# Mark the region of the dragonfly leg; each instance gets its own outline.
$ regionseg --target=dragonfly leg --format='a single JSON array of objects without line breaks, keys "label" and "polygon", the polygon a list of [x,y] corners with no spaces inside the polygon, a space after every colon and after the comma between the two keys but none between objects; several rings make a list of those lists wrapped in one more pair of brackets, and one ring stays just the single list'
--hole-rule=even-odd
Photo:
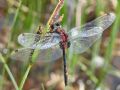
[{"label": "dragonfly leg", "polygon": [[69,40],[67,43],[67,48],[69,48],[71,44]]}]

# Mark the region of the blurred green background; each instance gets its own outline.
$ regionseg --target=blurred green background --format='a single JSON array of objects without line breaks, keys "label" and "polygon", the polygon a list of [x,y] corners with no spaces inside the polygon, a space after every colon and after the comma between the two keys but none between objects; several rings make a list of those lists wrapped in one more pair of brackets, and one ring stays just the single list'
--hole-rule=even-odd
[{"label": "blurred green background", "polygon": [[69,53],[67,58],[67,62],[69,82],[68,86],[64,87],[63,72],[63,67],[62,58],[53,62],[45,63],[35,63],[32,65],[28,63],[27,64],[19,61],[14,61],[10,59],[10,53],[16,49],[23,47],[18,44],[17,39],[18,35],[25,32],[35,32],[38,28],[39,25],[45,26],[52,13],[58,2],[58,0],[0,0],[0,90],[120,90],[120,33],[119,27],[120,23],[120,0],[66,0],[63,7],[60,12],[61,15],[64,14],[64,17],[62,23],[63,28],[68,31],[74,27],[82,25],[106,13],[113,12],[116,14],[116,19],[113,25],[104,32],[100,40],[99,40],[88,50],[84,53],[79,55],[74,55],[74,56]]}]

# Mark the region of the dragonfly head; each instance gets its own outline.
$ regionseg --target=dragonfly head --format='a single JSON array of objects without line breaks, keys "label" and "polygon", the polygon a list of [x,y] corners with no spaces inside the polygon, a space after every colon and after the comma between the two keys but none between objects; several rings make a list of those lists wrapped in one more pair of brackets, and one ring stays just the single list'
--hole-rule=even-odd
[{"label": "dragonfly head", "polygon": [[56,32],[57,34],[57,31],[60,27],[61,29],[61,26],[59,22],[57,22],[53,24],[50,26],[51,31],[50,29],[51,32]]}]

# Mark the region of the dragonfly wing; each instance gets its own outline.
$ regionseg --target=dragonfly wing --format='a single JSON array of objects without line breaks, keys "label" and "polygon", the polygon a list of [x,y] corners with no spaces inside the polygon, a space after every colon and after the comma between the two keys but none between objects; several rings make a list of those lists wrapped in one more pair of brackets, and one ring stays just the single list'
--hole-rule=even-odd
[{"label": "dragonfly wing", "polygon": [[71,42],[70,50],[71,50],[76,53],[82,53],[87,50],[90,46],[92,46],[93,43],[101,37],[103,30],[102,28],[98,27],[92,27],[94,28],[84,31],[86,30],[83,30],[79,31],[75,29],[76,30],[72,30],[68,33],[70,42]]},{"label": "dragonfly wing", "polygon": [[50,35],[47,35],[43,37],[38,41],[40,42],[35,43],[32,47],[33,49],[37,48],[35,49],[40,49],[40,50],[52,48],[56,45],[58,45],[61,40],[60,35],[55,33],[51,33]]},{"label": "dragonfly wing", "polygon": [[57,34],[53,33],[49,33],[44,36],[40,36],[39,34],[25,33],[24,34],[20,34],[18,38],[18,41],[22,46],[33,49],[46,49],[50,48],[55,45],[59,43],[60,41],[60,36]]},{"label": "dragonfly wing", "polygon": [[94,42],[100,38],[104,30],[108,28],[114,21],[116,16],[115,15],[114,13],[108,13],[110,14],[106,14],[102,16],[101,16],[94,20],[90,22],[89,22],[81,27],[77,27],[72,29],[72,30],[68,32],[69,39],[71,43],[71,49],[69,50],[72,50],[76,52],[77,53],[81,53],[83,52],[91,46]]},{"label": "dragonfly wing", "polygon": [[23,46],[26,47],[30,47],[40,40],[40,35],[39,34],[27,33],[22,33],[24,34],[20,34],[18,37],[18,43]]},{"label": "dragonfly wing", "polygon": [[30,60],[29,59],[30,54],[32,50],[33,49],[28,48],[30,49],[26,48],[22,48],[22,49],[15,50],[13,53],[12,51],[11,58],[13,60],[26,61]]},{"label": "dragonfly wing", "polygon": [[115,20],[116,17],[114,13],[107,13],[109,14],[104,14],[104,15],[97,18],[92,21],[89,22],[80,27],[76,27],[72,29],[81,30],[89,30],[90,28],[97,27],[101,27],[103,31],[104,30],[107,29]]},{"label": "dragonfly wing", "polygon": [[[55,47],[43,50],[37,50],[37,55],[38,55],[36,59],[36,62],[42,62],[40,61],[45,62],[53,61],[58,59],[62,56],[62,52],[60,48],[57,47],[59,46],[53,46]],[[18,49],[16,52],[12,53],[11,58],[12,60],[27,61],[31,59],[32,57],[31,56],[31,52],[33,52],[33,49],[29,48],[21,48],[23,49]]]},{"label": "dragonfly wing", "polygon": [[71,50],[73,51],[71,52],[77,53],[77,54],[85,52],[88,48],[92,46],[93,43],[95,43],[95,41],[99,39],[101,37],[102,33],[97,35],[91,36],[89,37],[77,38],[71,41],[70,51]]},{"label": "dragonfly wing", "polygon": [[103,31],[104,30],[100,27],[88,27],[84,28],[80,27],[82,28],[76,28],[78,29],[75,28],[68,32],[69,39],[72,40],[76,39],[77,38],[89,37],[98,35],[102,33]]}]

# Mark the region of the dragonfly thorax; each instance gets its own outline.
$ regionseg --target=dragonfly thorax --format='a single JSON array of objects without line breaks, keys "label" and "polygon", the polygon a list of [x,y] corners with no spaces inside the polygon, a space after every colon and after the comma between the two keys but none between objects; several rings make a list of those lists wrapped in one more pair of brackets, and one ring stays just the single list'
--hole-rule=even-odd
[{"label": "dragonfly thorax", "polygon": [[66,32],[65,32],[63,28],[62,30],[60,23],[59,24],[58,22],[53,24],[49,27],[51,27],[51,31],[50,32],[59,34],[61,39],[60,43],[60,47],[63,48],[64,47],[65,48],[69,48],[70,46],[70,42],[68,40],[68,36]]},{"label": "dragonfly thorax", "polygon": [[62,29],[58,30],[60,29],[56,30],[58,31],[61,39],[60,43],[60,47],[63,48],[69,48],[70,46],[70,41],[68,41],[68,36],[66,32]]}]

